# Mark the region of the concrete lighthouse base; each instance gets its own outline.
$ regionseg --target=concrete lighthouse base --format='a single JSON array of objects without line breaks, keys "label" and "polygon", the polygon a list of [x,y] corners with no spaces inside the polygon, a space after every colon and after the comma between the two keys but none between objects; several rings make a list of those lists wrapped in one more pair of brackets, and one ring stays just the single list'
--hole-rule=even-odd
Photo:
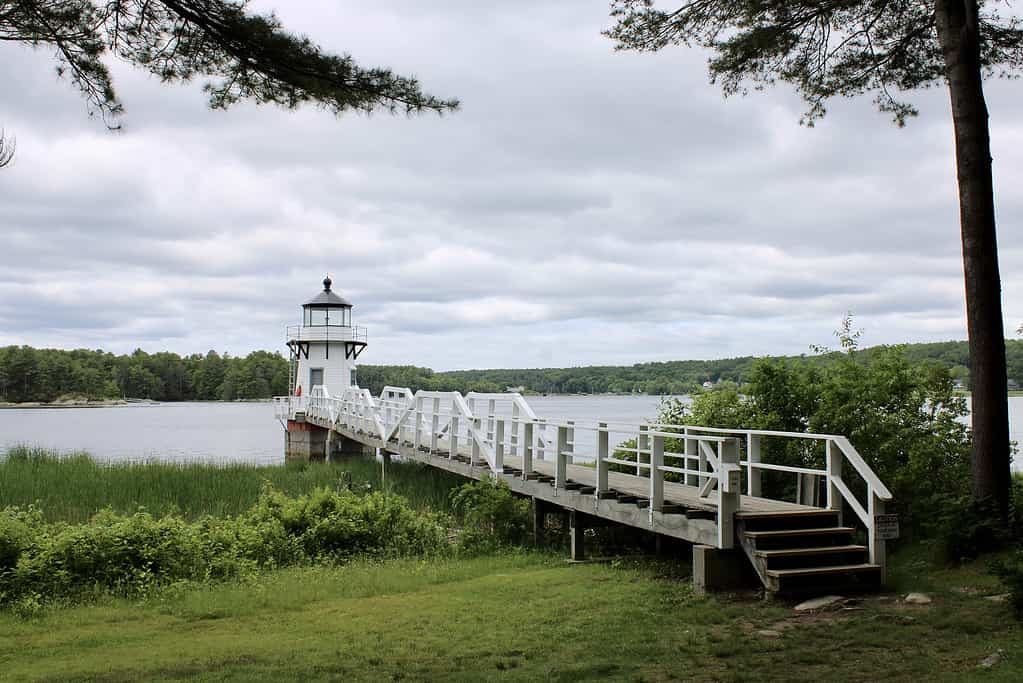
[{"label": "concrete lighthouse base", "polygon": [[375,452],[359,442],[347,438],[322,427],[306,422],[303,415],[299,414],[294,420],[288,420],[285,435],[285,461],[316,461],[333,460],[347,457],[367,455],[374,456]]}]

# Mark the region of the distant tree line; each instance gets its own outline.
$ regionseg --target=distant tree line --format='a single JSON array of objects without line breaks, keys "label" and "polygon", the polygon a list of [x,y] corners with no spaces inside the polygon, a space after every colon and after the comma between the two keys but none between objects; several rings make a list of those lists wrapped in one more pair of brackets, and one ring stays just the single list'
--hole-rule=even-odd
[{"label": "distant tree line", "polygon": [[[213,352],[183,356],[167,352],[149,354],[141,350],[120,356],[98,350],[75,350],[37,349],[26,346],[0,347],[0,402],[53,401],[62,397],[103,398],[146,398],[162,401],[255,399],[287,394],[288,362],[281,354],[257,350],[242,358]],[[569,368],[466,370],[442,372],[410,365],[359,365],[358,382],[377,396],[385,385],[408,387],[414,390],[500,392],[512,387],[540,394],[634,393],[660,395],[692,393],[706,382],[743,385],[749,382],[757,358],[747,356],[734,358],[643,363],[629,366],[593,366]],[[969,389],[969,350],[965,341],[905,345],[901,347],[909,362],[929,361],[948,369],[952,378]],[[1006,353],[1009,378],[1023,385],[1023,340],[1006,340]],[[836,357],[825,354],[783,357],[794,364],[827,365]],[[866,364],[888,347],[869,347],[849,354],[854,361]]]},{"label": "distant tree line", "polygon": [[118,398],[146,398],[161,401],[224,400],[264,398],[287,393],[288,362],[278,353],[255,351],[244,357],[234,357],[213,351],[183,357],[167,352],[149,354],[141,350],[120,356],[99,350],[80,350],[37,349],[27,346],[0,347],[0,400],[11,402],[50,401],[67,398],[109,399]]}]

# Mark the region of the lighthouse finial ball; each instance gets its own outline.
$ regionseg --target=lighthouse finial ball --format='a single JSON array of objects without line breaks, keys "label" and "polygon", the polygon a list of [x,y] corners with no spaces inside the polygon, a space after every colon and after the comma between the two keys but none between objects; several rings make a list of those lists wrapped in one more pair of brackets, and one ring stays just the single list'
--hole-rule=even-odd
[{"label": "lighthouse finial ball", "polygon": [[326,291],[330,291],[331,287],[332,281],[329,274],[328,274],[323,281],[324,289]]}]

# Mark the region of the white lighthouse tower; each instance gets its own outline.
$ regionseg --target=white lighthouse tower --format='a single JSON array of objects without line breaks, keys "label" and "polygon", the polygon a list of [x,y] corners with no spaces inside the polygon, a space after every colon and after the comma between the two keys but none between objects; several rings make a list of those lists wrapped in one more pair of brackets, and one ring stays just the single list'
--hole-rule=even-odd
[{"label": "white lighthouse tower", "polygon": [[352,325],[352,303],[331,289],[332,282],[329,275],[323,281],[323,290],[314,297],[302,305],[303,317],[302,324],[288,327],[286,333],[290,356],[289,394],[308,395],[314,387],[323,386],[331,396],[339,396],[347,387],[356,385],[356,360],[367,344],[366,328]]}]

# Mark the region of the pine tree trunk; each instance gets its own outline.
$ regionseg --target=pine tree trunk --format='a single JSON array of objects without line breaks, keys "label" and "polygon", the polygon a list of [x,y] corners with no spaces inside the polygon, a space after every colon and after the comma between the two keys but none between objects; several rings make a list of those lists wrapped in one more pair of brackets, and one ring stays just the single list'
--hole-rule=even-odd
[{"label": "pine tree trunk", "polygon": [[996,503],[1003,519],[1007,518],[1010,487],[1008,408],[1004,335],[996,235],[988,117],[982,84],[976,0],[936,0],[935,12],[938,35],[944,57],[954,125],[964,267],[972,397],[972,489],[975,500],[989,500]]}]

